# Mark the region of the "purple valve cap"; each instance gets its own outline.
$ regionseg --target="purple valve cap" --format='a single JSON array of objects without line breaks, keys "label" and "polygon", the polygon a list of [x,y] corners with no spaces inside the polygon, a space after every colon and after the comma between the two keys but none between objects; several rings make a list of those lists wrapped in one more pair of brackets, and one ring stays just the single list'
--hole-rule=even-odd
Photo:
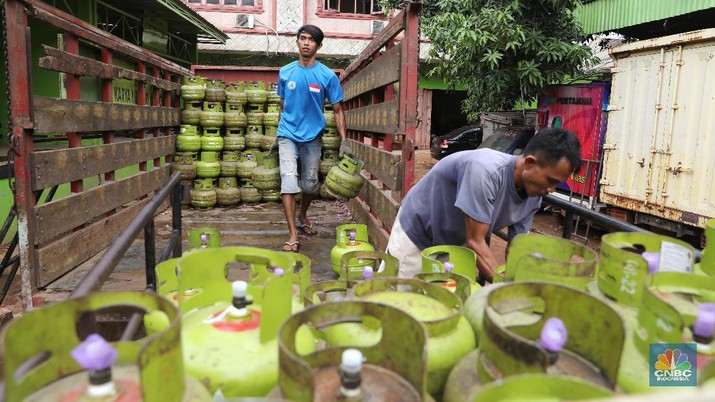
[{"label": "purple valve cap", "polygon": [[658,271],[659,264],[660,260],[660,254],[657,252],[649,252],[645,251],[640,255],[646,260],[648,267],[648,274],[652,274]]},{"label": "purple valve cap", "polygon": [[447,274],[448,273],[452,272],[454,268],[454,264],[453,264],[450,262],[446,262],[442,265],[444,265],[444,270]]},{"label": "purple valve cap", "polygon": [[372,279],[374,275],[374,271],[373,271],[372,267],[368,266],[364,266],[366,267],[363,267],[363,278],[366,280]]},{"label": "purple valve cap", "polygon": [[208,237],[206,233],[202,233],[200,236],[200,239],[201,243],[207,243],[208,239]]},{"label": "purple valve cap", "polygon": [[350,231],[348,235],[351,242],[354,242],[356,238],[356,232],[354,231]]},{"label": "purple valve cap", "polygon": [[71,355],[79,365],[86,370],[91,370],[98,371],[110,368],[114,362],[118,357],[118,352],[105,340],[100,335],[95,333],[88,336],[85,340],[72,350]]},{"label": "purple valve cap", "polygon": [[285,272],[282,268],[275,268],[274,271],[274,276],[277,277],[283,276]]},{"label": "purple valve cap", "polygon": [[698,307],[698,313],[692,329],[695,335],[706,338],[711,338],[715,332],[715,303],[700,303]]},{"label": "purple valve cap", "polygon": [[543,255],[541,253],[537,252],[533,253],[532,252],[532,256],[538,258],[543,258]]},{"label": "purple valve cap", "polygon": [[543,348],[550,352],[559,352],[565,344],[568,338],[568,332],[562,320],[553,316],[547,320],[541,332],[540,343]]}]

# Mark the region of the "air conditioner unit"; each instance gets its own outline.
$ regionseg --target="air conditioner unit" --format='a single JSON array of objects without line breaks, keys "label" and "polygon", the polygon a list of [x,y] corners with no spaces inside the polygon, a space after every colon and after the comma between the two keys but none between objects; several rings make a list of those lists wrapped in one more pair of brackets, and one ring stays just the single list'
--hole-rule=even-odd
[{"label": "air conditioner unit", "polygon": [[375,35],[379,33],[387,24],[387,21],[373,20],[372,23],[371,30],[371,34]]},{"label": "air conditioner unit", "polygon": [[237,14],[236,17],[234,26],[237,28],[247,28],[251,29],[254,28],[254,15],[248,14]]}]

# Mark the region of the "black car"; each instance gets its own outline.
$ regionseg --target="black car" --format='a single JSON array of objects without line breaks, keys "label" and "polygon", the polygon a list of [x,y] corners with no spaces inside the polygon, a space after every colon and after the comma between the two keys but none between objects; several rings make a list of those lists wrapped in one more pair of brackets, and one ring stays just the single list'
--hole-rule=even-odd
[{"label": "black car", "polygon": [[471,125],[461,127],[441,136],[435,137],[432,141],[430,150],[432,158],[439,160],[446,156],[456,152],[467,150],[472,150],[477,149],[482,142],[483,136],[483,131],[481,126]]}]

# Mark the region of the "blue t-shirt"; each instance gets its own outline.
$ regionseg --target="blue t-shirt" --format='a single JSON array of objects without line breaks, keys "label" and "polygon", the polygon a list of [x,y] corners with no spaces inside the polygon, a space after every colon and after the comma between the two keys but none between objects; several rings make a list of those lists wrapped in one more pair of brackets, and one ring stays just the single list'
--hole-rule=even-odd
[{"label": "blue t-shirt", "polygon": [[517,192],[514,181],[514,168],[517,157],[489,149],[480,149],[471,151],[463,151],[447,156],[437,163],[408,193],[401,204],[400,222],[406,233],[415,245],[421,249],[438,245],[464,245],[466,241],[466,231],[465,214],[477,221],[489,225],[489,234],[507,227],[510,239],[518,234],[528,232],[534,216],[541,204],[541,197],[521,198]]},{"label": "blue t-shirt", "polygon": [[300,143],[311,141],[319,135],[325,127],[325,119],[323,113],[323,108],[326,97],[331,104],[342,102],[344,95],[337,76],[332,70],[317,61],[310,67],[302,67],[297,60],[280,69],[277,91],[278,96],[283,100],[283,107],[277,131],[277,137],[284,137]]}]

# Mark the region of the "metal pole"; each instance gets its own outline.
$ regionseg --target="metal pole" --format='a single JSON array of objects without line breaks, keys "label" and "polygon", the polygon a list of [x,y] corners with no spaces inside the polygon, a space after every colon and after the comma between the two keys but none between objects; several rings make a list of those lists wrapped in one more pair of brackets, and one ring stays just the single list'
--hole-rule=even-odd
[{"label": "metal pole", "polygon": [[156,259],[155,234],[155,228],[153,216],[151,220],[147,222],[144,228],[145,263],[146,277],[146,288],[149,289],[156,290],[156,277],[155,273]]},{"label": "metal pole", "polygon": [[141,210],[137,216],[111,245],[98,262],[87,274],[77,286],[70,296],[70,298],[75,298],[84,296],[99,289],[109,276],[128,249],[133,241],[150,220],[153,221],[155,213],[169,194],[181,179],[181,173],[175,172],[166,184],[160,188],[150,202]]}]

